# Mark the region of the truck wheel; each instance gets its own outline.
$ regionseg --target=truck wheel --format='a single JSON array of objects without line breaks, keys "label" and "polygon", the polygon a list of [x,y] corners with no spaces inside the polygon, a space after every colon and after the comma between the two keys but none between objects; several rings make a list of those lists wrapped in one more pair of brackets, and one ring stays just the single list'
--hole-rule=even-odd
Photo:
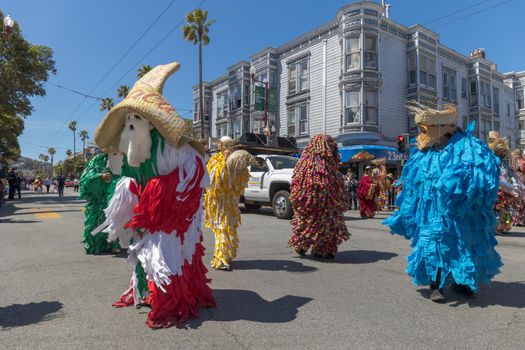
[{"label": "truck wheel", "polygon": [[272,205],[273,210],[276,217],[280,219],[291,219],[292,215],[292,208],[291,203],[289,198],[290,194],[288,191],[282,190],[276,193],[273,198]]},{"label": "truck wheel", "polygon": [[250,204],[244,203],[244,206],[246,210],[256,210],[261,208],[263,206],[256,204]]}]

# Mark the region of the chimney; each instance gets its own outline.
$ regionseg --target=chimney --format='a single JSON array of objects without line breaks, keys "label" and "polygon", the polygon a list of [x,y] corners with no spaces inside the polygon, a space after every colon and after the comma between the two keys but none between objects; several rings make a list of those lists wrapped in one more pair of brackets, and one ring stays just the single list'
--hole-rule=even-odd
[{"label": "chimney", "polygon": [[383,9],[383,13],[382,15],[387,18],[389,18],[389,10],[391,6],[391,4],[387,4],[386,5],[385,0],[382,0],[381,4]]},{"label": "chimney", "polygon": [[486,57],[485,53],[485,49],[482,48],[478,48],[470,52],[470,58],[480,58],[485,59]]}]

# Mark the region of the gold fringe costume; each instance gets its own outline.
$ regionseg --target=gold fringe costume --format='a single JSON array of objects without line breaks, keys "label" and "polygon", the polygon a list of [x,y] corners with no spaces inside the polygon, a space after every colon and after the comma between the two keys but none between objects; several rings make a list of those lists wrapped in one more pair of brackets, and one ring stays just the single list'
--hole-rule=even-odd
[{"label": "gold fringe costume", "polygon": [[215,242],[214,257],[211,263],[211,267],[215,269],[230,269],[229,264],[236,256],[239,241],[237,235],[237,228],[241,222],[241,218],[239,206],[239,200],[249,179],[249,174],[248,167],[251,157],[246,151],[235,151],[226,159],[223,151],[219,151],[209,159],[207,166],[210,177],[211,183],[205,194],[204,204],[206,217],[205,220],[206,227],[211,228],[215,236]]}]

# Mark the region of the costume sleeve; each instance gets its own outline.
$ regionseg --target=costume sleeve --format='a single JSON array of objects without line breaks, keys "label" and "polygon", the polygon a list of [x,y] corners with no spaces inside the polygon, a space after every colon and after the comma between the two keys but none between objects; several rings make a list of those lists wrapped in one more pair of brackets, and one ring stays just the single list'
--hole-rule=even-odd
[{"label": "costume sleeve", "polygon": [[79,184],[79,197],[89,200],[105,197],[108,186],[108,184],[103,181],[101,176],[106,166],[107,159],[105,155],[101,154],[96,156],[91,160],[88,163],[82,174]]}]

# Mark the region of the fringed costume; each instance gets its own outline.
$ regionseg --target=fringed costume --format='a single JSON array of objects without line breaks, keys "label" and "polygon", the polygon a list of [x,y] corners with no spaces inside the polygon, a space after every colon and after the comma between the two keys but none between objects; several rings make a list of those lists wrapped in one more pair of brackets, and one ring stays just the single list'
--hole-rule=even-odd
[{"label": "fringed costume", "polygon": [[294,211],[292,222],[292,235],[288,243],[298,254],[303,255],[311,248],[313,256],[334,258],[340,244],[350,238],[344,219],[344,213],[347,209],[349,200],[348,193],[345,189],[343,176],[339,171],[340,158],[335,140],[331,137],[326,135],[315,135],[302,152],[301,157],[294,169],[292,179],[290,200]]},{"label": "fringed costume", "polygon": [[371,175],[370,167],[367,167],[365,173],[361,178],[358,185],[357,193],[359,201],[360,211],[361,218],[374,218],[377,208],[376,203],[376,199],[380,192],[380,188]]},{"label": "fringed costume", "polygon": [[436,302],[445,302],[443,287],[450,284],[458,291],[472,297],[478,290],[480,284],[489,284],[502,265],[499,254],[495,250],[496,243],[494,227],[496,223],[493,207],[498,191],[499,181],[499,161],[484,143],[472,135],[473,124],[464,132],[455,127],[456,111],[454,106],[447,106],[442,112],[423,107],[411,107],[421,132],[417,139],[419,151],[414,152],[405,165],[399,182],[404,186],[396,201],[400,209],[383,223],[391,228],[391,232],[412,240],[413,253],[407,257],[408,265],[406,270],[416,285],[431,285],[431,299]]},{"label": "fringed costume", "polygon": [[[248,167],[251,155],[244,151],[233,151],[233,141],[229,138],[222,138],[219,144],[219,151],[210,158],[207,165],[207,168],[210,175],[210,186],[205,195],[204,204],[206,214],[205,219],[206,227],[211,228],[215,237],[215,244],[213,260],[211,262],[211,267],[215,269],[229,270],[231,261],[236,257],[239,241],[237,235],[237,229],[241,222],[241,216],[239,206],[239,199],[248,183],[249,177]],[[242,164],[236,168],[232,163],[237,157]],[[234,168],[239,170],[234,171]]]}]

